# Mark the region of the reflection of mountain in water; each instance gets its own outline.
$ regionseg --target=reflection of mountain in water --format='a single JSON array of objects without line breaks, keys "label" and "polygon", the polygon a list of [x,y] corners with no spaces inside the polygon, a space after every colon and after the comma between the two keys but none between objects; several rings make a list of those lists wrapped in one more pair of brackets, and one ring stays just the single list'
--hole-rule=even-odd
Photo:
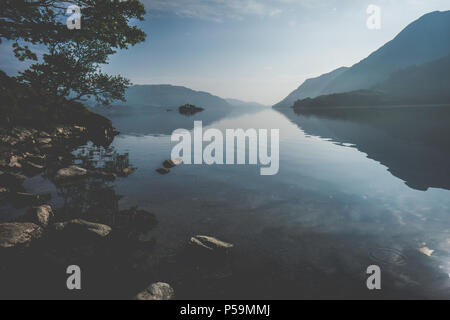
[{"label": "reflection of mountain in water", "polygon": [[353,144],[359,150],[367,154],[369,158],[373,159],[388,167],[389,171],[397,177],[405,181],[407,185],[414,189],[425,190],[431,187],[450,189],[450,106],[411,107],[399,106],[400,107],[336,108],[310,108],[298,109],[295,113],[292,108],[281,110],[286,116],[308,134],[325,138],[330,138],[336,142]]},{"label": "reflection of mountain in water", "polygon": [[194,125],[194,121],[202,121],[204,127],[227,117],[231,117],[237,114],[251,113],[261,111],[262,107],[239,107],[231,105],[225,108],[207,108],[203,111],[188,117],[179,113],[178,108],[144,107],[113,106],[109,107],[97,106],[92,110],[107,117],[112,120],[113,124],[122,134],[137,135],[171,135],[174,130],[181,128],[188,129],[192,129]]}]

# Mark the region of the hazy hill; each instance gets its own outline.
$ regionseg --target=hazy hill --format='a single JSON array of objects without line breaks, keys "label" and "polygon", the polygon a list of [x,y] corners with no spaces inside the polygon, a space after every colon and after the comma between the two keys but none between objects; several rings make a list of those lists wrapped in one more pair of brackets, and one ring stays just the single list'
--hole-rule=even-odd
[{"label": "hazy hill", "polygon": [[350,92],[326,95],[319,96],[313,99],[309,98],[297,101],[294,105],[295,108],[308,107],[328,107],[351,106],[364,106],[414,104],[450,104],[450,55],[438,60],[430,62],[420,66],[412,66],[398,71],[394,73],[386,80],[368,90],[359,90]]},{"label": "hazy hill", "polygon": [[289,95],[282,101],[274,106],[274,108],[278,108],[289,107],[293,106],[294,102],[300,99],[311,98],[316,97],[321,94],[326,87],[337,77],[349,69],[346,67],[341,67],[329,73],[320,76],[316,78],[307,79],[303,84]]},{"label": "hazy hill", "polygon": [[[301,86],[294,95],[300,99],[308,97],[312,98],[326,94],[347,92],[364,89],[368,89],[388,79],[390,75],[399,70],[415,65],[419,65],[439,59],[446,56],[450,53],[450,11],[440,12],[436,11],[423,16],[409,25],[392,40],[363,60],[355,65],[334,77],[318,90],[313,92],[307,90],[306,81],[304,90]],[[288,107],[290,103],[289,99],[287,102],[274,106],[277,107]],[[318,77],[316,81],[323,83]]]},{"label": "hazy hill", "polygon": [[114,103],[114,105],[121,105],[147,107],[176,108],[182,105],[190,104],[207,109],[210,108],[226,108],[230,106],[224,99],[205,92],[196,91],[185,87],[168,85],[136,85],[127,89],[125,97],[127,101]]},{"label": "hazy hill", "polygon": [[409,25],[395,38],[338,77],[325,88],[322,94],[344,92],[361,89],[365,89],[387,79],[389,75],[398,70],[413,65],[419,65],[444,57],[450,53],[450,11],[444,12],[433,12],[423,16]]}]

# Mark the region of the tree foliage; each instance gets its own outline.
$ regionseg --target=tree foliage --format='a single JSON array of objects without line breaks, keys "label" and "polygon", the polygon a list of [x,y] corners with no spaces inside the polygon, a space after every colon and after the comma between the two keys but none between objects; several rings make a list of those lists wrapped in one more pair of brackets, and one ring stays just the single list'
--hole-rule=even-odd
[{"label": "tree foliage", "polygon": [[[130,82],[120,76],[111,76],[101,72],[101,65],[108,63],[108,57],[120,49],[126,49],[145,40],[146,34],[136,26],[132,25],[133,21],[143,20],[145,12],[144,6],[137,0],[73,0],[69,1],[47,0],[0,0],[0,39],[11,40],[15,56],[22,61],[29,59],[37,61],[17,78],[20,82],[30,85],[50,99],[60,100],[68,96],[70,100],[78,100],[86,96],[95,97],[99,102],[108,103],[117,99],[124,100],[124,91]],[[69,5],[76,5],[82,9],[81,29],[68,30],[66,23],[66,11]],[[39,50],[44,49],[44,53],[39,58],[34,49],[36,45]]]}]

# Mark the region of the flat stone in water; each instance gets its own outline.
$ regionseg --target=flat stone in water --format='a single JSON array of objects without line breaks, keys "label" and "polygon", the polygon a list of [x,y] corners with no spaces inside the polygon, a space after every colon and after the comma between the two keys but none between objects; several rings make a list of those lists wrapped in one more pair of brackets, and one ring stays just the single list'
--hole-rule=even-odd
[{"label": "flat stone in water", "polygon": [[75,219],[70,221],[57,223],[53,224],[55,231],[69,231],[81,234],[85,233],[92,234],[102,238],[107,236],[113,230],[109,226],[101,224],[90,222],[80,219]]},{"label": "flat stone in water", "polygon": [[87,175],[87,170],[83,168],[76,166],[70,166],[70,167],[62,169],[60,169],[57,173],[55,177],[56,180],[63,180],[79,178],[83,177]]},{"label": "flat stone in water", "polygon": [[217,239],[213,237],[207,236],[198,235],[196,236],[191,238],[190,243],[197,246],[210,250],[219,249],[226,250],[224,249],[229,249],[234,247],[234,245]]}]

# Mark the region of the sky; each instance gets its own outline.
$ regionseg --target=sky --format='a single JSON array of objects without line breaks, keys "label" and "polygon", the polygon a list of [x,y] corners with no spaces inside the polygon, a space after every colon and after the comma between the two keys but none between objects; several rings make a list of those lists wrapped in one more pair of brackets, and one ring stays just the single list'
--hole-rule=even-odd
[{"label": "sky", "polygon": [[[358,62],[396,36],[404,27],[424,14],[437,10],[450,10],[450,0],[156,0],[140,0],[145,4],[147,12],[145,21],[138,24],[148,35],[146,42],[114,55],[104,70],[112,74],[120,74],[128,78],[135,84],[168,84],[185,86],[195,90],[206,91],[224,98],[233,98],[270,105],[277,103],[308,78],[317,76],[342,66],[350,66]],[[369,15],[366,9],[372,4],[381,8],[381,29],[371,31],[366,24]],[[13,59],[5,54],[6,48],[0,48],[0,68],[11,72],[14,64]]]}]

